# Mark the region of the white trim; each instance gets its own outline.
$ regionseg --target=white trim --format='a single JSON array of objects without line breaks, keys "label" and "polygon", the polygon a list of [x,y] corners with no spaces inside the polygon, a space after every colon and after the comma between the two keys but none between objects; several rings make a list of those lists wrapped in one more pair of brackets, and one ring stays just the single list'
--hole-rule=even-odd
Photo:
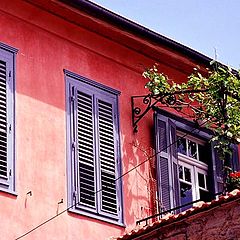
[{"label": "white trim", "polygon": [[178,153],[178,159],[181,161],[183,161],[191,165],[194,165],[201,169],[206,170],[208,170],[208,166],[207,164],[193,158],[192,158],[180,153]]}]

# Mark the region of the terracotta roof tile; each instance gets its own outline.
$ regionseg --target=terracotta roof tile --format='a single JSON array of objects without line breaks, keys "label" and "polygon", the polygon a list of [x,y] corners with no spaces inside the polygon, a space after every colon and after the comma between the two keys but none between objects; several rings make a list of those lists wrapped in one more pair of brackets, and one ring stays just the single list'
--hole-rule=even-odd
[{"label": "terracotta roof tile", "polygon": [[213,200],[210,202],[201,202],[197,205],[185,211],[178,214],[172,215],[168,215],[159,220],[149,224],[145,226],[141,226],[137,225],[136,228],[120,237],[112,238],[110,239],[119,240],[129,240],[133,238],[134,237],[140,236],[150,231],[165,225],[181,220],[197,213],[205,211],[222,204],[225,203],[229,202],[236,199],[240,198],[240,190],[236,189],[236,190],[221,196],[217,199]]}]

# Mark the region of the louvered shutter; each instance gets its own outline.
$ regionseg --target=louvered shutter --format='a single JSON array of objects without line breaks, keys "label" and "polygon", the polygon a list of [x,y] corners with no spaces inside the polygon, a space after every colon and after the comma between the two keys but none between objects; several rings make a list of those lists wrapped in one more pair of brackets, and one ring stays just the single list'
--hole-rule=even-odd
[{"label": "louvered shutter", "polygon": [[173,172],[172,176],[173,180],[173,207],[180,206],[180,191],[179,180],[178,167],[177,148],[177,139],[176,130],[176,126],[169,118],[168,123],[169,123],[170,139],[170,154],[171,162],[173,165]]},{"label": "louvered shutter", "polygon": [[7,86],[6,88],[7,82],[6,84],[7,78],[7,69],[6,62],[0,60],[0,178],[8,180],[8,172],[7,153]]},{"label": "louvered shutter", "polygon": [[77,93],[77,127],[76,125],[77,133],[77,165],[78,167],[77,176],[79,183],[79,203],[85,206],[96,209],[96,189],[95,178],[96,180],[95,171],[95,157],[94,150],[95,152],[94,143],[94,112],[93,95],[89,95],[82,92],[78,90]]},{"label": "louvered shutter", "polygon": [[[213,171],[214,189],[214,193],[220,193],[224,191],[223,174],[223,161],[219,159],[217,151],[214,148],[214,142],[212,145],[212,155]],[[229,164],[233,171],[239,171],[240,169],[239,163],[238,146],[236,145],[232,145],[233,152],[232,156],[229,156],[230,158]]]},{"label": "louvered shutter", "polygon": [[69,204],[75,204],[71,211],[86,215],[115,222],[123,223],[122,206],[122,201],[121,174],[121,167],[119,141],[118,116],[118,96],[120,92],[65,70],[64,69],[66,82],[67,104],[67,124],[69,127],[67,133],[67,138],[69,142],[68,155],[70,161],[68,163],[68,194]]},{"label": "louvered shutter", "polygon": [[160,114],[155,113],[155,134],[156,140],[157,164],[158,186],[159,196],[161,203],[160,209],[164,211],[168,210],[177,206],[179,206],[179,190],[178,169],[178,165],[176,143],[176,127],[172,121],[167,117]]},{"label": "louvered shutter", "polygon": [[102,189],[101,194],[101,210],[116,215],[118,211],[117,206],[117,200],[116,185],[115,181],[116,177],[115,171],[116,165],[115,146],[114,127],[114,122],[113,105],[109,102],[98,99],[97,103],[98,109],[98,119],[99,149],[100,167],[101,189]]},{"label": "louvered shutter", "polygon": [[15,54],[17,50],[8,46],[4,44],[0,43],[0,187],[1,187],[9,191],[15,191],[15,185],[14,176],[15,172],[14,165],[14,140],[13,136],[14,126],[14,80],[14,62]]},{"label": "louvered shutter", "polygon": [[238,145],[234,144],[236,145],[232,145],[233,153],[231,159],[231,166],[234,172],[235,171],[239,171],[240,169],[239,160],[239,156]]}]

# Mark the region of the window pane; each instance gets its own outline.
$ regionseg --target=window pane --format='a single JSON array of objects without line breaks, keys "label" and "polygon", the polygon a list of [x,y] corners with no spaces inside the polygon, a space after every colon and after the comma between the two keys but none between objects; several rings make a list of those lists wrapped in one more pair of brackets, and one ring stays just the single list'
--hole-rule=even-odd
[{"label": "window pane", "polygon": [[189,169],[185,167],[184,166],[185,180],[185,181],[190,182],[191,182],[191,173],[190,169]]},{"label": "window pane", "polygon": [[197,159],[197,150],[196,143],[189,140],[188,141],[188,153],[189,157],[191,157]]},{"label": "window pane", "polygon": [[203,188],[206,188],[204,178],[204,174],[198,173],[198,176],[199,186]]},{"label": "window pane", "polygon": [[183,138],[179,136],[176,138],[178,138],[177,145],[177,150],[178,152],[183,154],[186,155],[186,139]]},{"label": "window pane", "polygon": [[206,202],[211,200],[211,198],[209,192],[205,191],[200,189],[200,200],[205,201]]},{"label": "window pane", "polygon": [[199,144],[198,146],[199,156],[199,160],[202,162],[207,163],[207,160],[210,154],[208,150],[209,150],[206,145],[204,146]]},{"label": "window pane", "polygon": [[[191,185],[185,184],[187,183],[180,182],[181,199],[181,205],[188,204],[186,203],[191,203],[192,201],[192,189]],[[181,207],[182,211],[183,211],[191,207],[193,205],[190,205],[186,206],[182,208]]]},{"label": "window pane", "polygon": [[179,165],[179,178],[182,179],[183,179],[183,167]]}]

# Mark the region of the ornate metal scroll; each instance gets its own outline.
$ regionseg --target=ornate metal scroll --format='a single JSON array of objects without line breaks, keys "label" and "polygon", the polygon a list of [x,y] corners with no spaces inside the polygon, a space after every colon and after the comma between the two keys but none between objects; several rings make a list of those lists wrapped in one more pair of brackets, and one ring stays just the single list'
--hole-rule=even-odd
[{"label": "ornate metal scroll", "polygon": [[[131,98],[132,110],[132,122],[134,130],[134,132],[138,132],[138,124],[141,119],[155,106],[160,103],[168,107],[174,108],[177,111],[181,111],[183,106],[188,107],[195,109],[190,104],[182,101],[178,98],[179,95],[195,93],[209,91],[205,89],[203,90],[189,90],[177,91],[173,93],[164,94],[160,95],[155,95],[151,94],[139,96],[132,96]],[[139,98],[141,103],[137,105],[137,100],[139,103]]]}]

